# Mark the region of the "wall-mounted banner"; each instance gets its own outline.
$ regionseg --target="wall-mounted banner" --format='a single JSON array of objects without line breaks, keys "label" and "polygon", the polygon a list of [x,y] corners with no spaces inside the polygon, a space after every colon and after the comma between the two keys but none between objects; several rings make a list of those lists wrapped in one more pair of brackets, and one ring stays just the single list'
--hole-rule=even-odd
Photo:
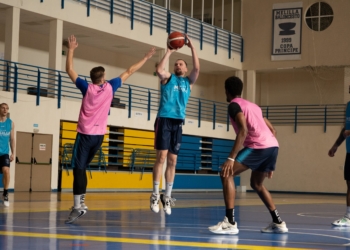
[{"label": "wall-mounted banner", "polygon": [[271,59],[272,61],[281,60],[301,60],[301,43],[302,21],[302,2],[295,2],[293,3],[285,3],[273,4],[273,21],[272,23],[273,27],[272,38],[272,52]]}]

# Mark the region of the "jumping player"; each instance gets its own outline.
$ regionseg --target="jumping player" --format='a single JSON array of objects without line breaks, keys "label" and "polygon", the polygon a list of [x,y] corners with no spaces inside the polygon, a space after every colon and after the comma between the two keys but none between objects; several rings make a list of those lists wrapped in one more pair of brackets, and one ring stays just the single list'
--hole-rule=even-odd
[{"label": "jumping player", "polygon": [[[187,104],[192,88],[198,77],[200,68],[198,56],[190,39],[185,35],[188,41],[186,44],[191,50],[192,54],[193,68],[188,77],[186,76],[187,70],[187,64],[184,60],[180,59],[175,62],[174,69],[174,74],[164,70],[165,65],[168,61],[171,54],[176,51],[169,48],[159,64],[156,71],[161,83],[161,92],[159,109],[155,123],[155,137],[156,161],[153,170],[153,192],[150,198],[150,207],[153,212],[159,213],[159,200],[161,200],[165,213],[171,215],[171,208],[174,204],[174,199],[171,198],[171,194],[175,175],[175,168],[182,138],[182,124],[185,118],[186,108]],[[166,183],[166,188],[165,195],[159,195],[159,188],[160,180],[162,173],[162,168],[166,158],[167,162],[165,175]]]},{"label": "jumping player", "polygon": [[119,87],[136,71],[143,66],[146,61],[152,57],[155,52],[155,48],[151,48],[147,54],[140,61],[133,65],[118,77],[113,79],[108,82],[105,79],[105,70],[101,66],[93,68],[90,72],[92,84],[88,84],[84,79],[80,78],[73,68],[73,54],[78,45],[76,39],[73,35],[68,38],[68,52],[66,60],[66,70],[70,78],[82,92],[83,98],[78,123],[76,140],[73,151],[72,162],[74,180],[73,185],[74,204],[66,222],[67,224],[72,223],[87,212],[87,207],[85,204],[85,198],[87,183],[86,169],[92,160],[95,154],[101,146],[106,131],[108,114],[114,94]]}]

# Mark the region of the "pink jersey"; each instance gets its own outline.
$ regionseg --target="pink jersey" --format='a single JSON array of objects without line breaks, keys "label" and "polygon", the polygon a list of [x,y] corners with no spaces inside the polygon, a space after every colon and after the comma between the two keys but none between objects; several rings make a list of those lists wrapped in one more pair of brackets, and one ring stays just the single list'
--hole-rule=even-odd
[{"label": "pink jersey", "polygon": [[[235,102],[240,106],[243,113],[245,117],[248,130],[247,136],[243,144],[245,148],[246,147],[256,149],[261,149],[273,147],[278,147],[279,145],[277,140],[266,124],[264,120],[261,108],[257,105],[244,99],[240,98],[235,98],[230,102]],[[237,135],[239,130],[235,122],[230,116],[231,123]]]},{"label": "pink jersey", "polygon": [[88,88],[84,97],[83,98],[79,116],[77,132],[89,135],[105,135],[106,131],[108,115],[113,97],[113,90],[111,85],[107,82],[102,85],[102,87],[94,84],[88,84]]}]

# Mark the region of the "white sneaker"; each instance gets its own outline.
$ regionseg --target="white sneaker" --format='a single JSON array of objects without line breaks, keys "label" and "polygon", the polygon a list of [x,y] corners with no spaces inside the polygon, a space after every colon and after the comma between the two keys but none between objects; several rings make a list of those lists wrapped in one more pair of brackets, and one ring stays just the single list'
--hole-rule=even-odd
[{"label": "white sneaker", "polygon": [[280,224],[278,224],[273,222],[269,224],[270,225],[265,228],[261,229],[261,232],[266,233],[287,233],[288,231],[288,227],[287,229],[286,224],[284,221]]},{"label": "white sneaker", "polygon": [[350,227],[350,218],[349,218],[345,216],[333,222],[332,225],[337,226],[339,226]]},{"label": "white sneaker", "polygon": [[3,195],[3,202],[4,206],[9,207],[9,202],[8,195],[7,193],[4,197]]},{"label": "white sneaker", "polygon": [[159,211],[159,202],[160,196],[159,194],[155,194],[153,192],[150,198],[150,208],[153,212],[158,213]]},{"label": "white sneaker", "polygon": [[160,195],[160,199],[162,203],[164,212],[168,215],[171,215],[171,207],[176,205],[175,204],[174,201],[176,201],[176,199],[168,196],[164,196],[163,194]]},{"label": "white sneaker", "polygon": [[230,224],[227,217],[225,216],[224,220],[223,221],[218,223],[218,224],[214,226],[208,227],[209,231],[216,234],[238,234],[239,232],[238,228],[237,227],[237,223],[236,221],[234,225]]},{"label": "white sneaker", "polygon": [[85,203],[85,194],[82,194],[80,200],[80,204],[83,209],[88,210],[88,208],[86,204]]}]

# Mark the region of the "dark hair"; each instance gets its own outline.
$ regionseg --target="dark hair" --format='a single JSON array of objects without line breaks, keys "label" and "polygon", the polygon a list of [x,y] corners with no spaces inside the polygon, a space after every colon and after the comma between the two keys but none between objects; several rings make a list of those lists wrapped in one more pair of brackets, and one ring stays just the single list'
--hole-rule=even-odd
[{"label": "dark hair", "polygon": [[243,84],[242,80],[239,78],[235,76],[230,76],[232,77],[227,78],[225,82],[225,88],[226,90],[232,97],[239,96],[242,94]]},{"label": "dark hair", "polygon": [[180,60],[184,62],[187,68],[187,62],[185,60],[181,59],[177,59],[176,62]]},{"label": "dark hair", "polygon": [[9,107],[7,103],[1,103],[0,106],[1,108],[3,105],[7,105],[5,106]]},{"label": "dark hair", "polygon": [[104,75],[105,69],[101,66],[100,66],[93,68],[90,72],[90,77],[92,81],[92,83],[97,84],[95,83],[99,83],[101,79]]}]

